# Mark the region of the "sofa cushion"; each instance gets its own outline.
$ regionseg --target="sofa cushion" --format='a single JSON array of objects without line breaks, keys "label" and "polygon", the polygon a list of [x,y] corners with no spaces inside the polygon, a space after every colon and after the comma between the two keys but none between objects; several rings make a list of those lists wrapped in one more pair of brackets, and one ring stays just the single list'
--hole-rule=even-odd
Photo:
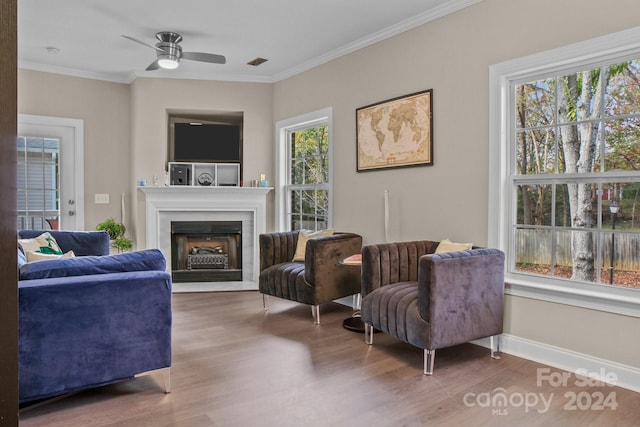
[{"label": "sofa cushion", "polygon": [[101,256],[88,256],[72,258],[61,258],[53,260],[48,260],[24,264],[19,270],[19,280],[41,279],[61,277],[136,271],[157,270],[164,271],[166,267],[165,258],[158,249],[148,249],[129,253]]},{"label": "sofa cushion", "polygon": [[69,251],[61,255],[55,254],[47,254],[35,251],[27,250],[26,253],[26,257],[28,262],[33,262],[37,261],[50,260],[62,258],[68,258],[75,257],[74,251]]},{"label": "sofa cushion", "polygon": [[299,261],[304,262],[305,260],[306,245],[308,240],[314,238],[328,236],[335,234],[333,229],[326,229],[313,232],[301,230],[299,234],[295,253],[292,261],[298,262]]},{"label": "sofa cushion", "polygon": [[54,237],[48,232],[46,232],[32,238],[18,239],[18,242],[23,251],[27,252],[28,251],[45,254],[58,255],[62,255],[63,253]]}]

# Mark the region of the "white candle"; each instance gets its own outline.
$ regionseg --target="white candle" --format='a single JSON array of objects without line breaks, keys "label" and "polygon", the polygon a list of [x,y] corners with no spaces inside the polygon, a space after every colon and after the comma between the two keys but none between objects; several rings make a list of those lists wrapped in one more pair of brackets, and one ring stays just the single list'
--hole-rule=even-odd
[{"label": "white candle", "polygon": [[388,190],[384,190],[384,224],[385,242],[389,242],[389,192]]}]

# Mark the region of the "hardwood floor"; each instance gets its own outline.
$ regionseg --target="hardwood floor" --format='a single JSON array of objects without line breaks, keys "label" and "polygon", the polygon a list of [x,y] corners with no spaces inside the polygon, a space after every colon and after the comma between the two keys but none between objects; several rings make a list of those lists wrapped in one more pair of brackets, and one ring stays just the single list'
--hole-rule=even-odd
[{"label": "hardwood floor", "polygon": [[[492,360],[487,349],[468,344],[437,351],[433,377],[422,376],[422,351],[383,334],[375,334],[373,346],[365,345],[363,335],[342,329],[342,320],[351,315],[351,309],[337,304],[321,306],[321,325],[313,326],[309,306],[271,298],[269,312],[262,311],[262,297],[256,292],[174,294],[172,392],[164,395],[160,376],[145,376],[52,400],[21,410],[20,426],[178,426],[193,427],[226,426],[605,426],[635,426],[640,420],[640,394],[616,387],[580,387],[571,373],[566,386],[552,387],[547,380],[537,386],[537,370],[546,366],[504,354],[501,360]],[[495,398],[501,394],[507,399],[502,407]],[[597,410],[598,399],[605,410]],[[572,392],[577,398],[572,409]],[[612,397],[606,402],[599,395]],[[615,398],[616,410],[610,407]]]}]

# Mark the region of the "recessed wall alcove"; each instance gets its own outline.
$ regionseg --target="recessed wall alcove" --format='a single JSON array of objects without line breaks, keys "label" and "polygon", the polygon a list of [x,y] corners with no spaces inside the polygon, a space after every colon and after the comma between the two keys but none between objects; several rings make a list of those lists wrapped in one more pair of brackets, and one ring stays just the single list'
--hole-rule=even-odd
[{"label": "recessed wall alcove", "polygon": [[[175,137],[176,131],[176,124],[217,125],[225,125],[235,127],[239,129],[240,158],[240,164],[242,164],[242,152],[244,136],[243,128],[244,126],[244,113],[241,111],[210,111],[188,110],[179,110],[169,109],[167,112],[168,118],[167,122],[168,126],[167,133],[167,156],[168,162],[178,161],[182,160],[174,158],[175,147],[176,141]],[[201,161],[201,159],[189,159],[186,161],[192,161],[194,162]],[[220,162],[221,159],[210,159],[211,162]],[[217,141],[210,141],[214,143]]]}]

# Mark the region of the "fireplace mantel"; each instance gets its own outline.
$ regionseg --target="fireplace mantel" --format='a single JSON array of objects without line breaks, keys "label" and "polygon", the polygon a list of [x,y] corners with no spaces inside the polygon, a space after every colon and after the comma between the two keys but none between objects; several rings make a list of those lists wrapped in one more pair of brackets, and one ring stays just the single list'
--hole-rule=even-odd
[{"label": "fireplace mantel", "polygon": [[259,187],[211,187],[189,186],[143,186],[138,188],[144,195],[146,211],[146,248],[159,248],[164,255],[169,269],[171,264],[170,231],[171,221],[232,220],[243,220],[243,282],[174,283],[175,291],[250,290],[258,289],[257,285],[259,270],[259,252],[258,235],[266,232],[266,196],[273,188]]}]

